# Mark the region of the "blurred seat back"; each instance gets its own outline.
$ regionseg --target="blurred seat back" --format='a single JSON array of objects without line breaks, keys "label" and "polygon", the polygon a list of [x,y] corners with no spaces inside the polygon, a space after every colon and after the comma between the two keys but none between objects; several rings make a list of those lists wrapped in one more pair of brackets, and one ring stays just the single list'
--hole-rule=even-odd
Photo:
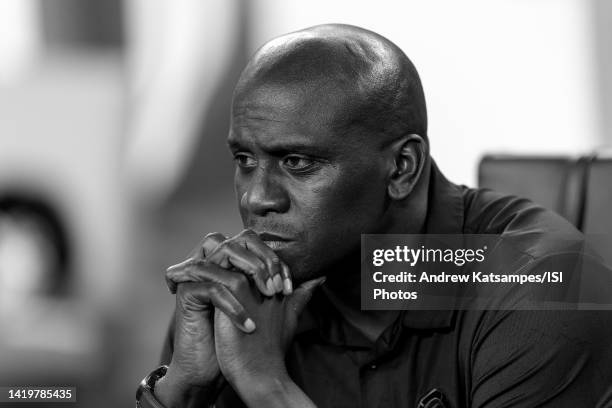
[{"label": "blurred seat back", "polygon": [[589,235],[599,248],[601,254],[607,262],[608,266],[612,266],[612,153],[602,153],[594,157],[589,167],[586,189],[584,212],[583,232]]},{"label": "blurred seat back", "polygon": [[554,211],[561,215],[577,227],[581,228],[584,201],[585,179],[588,166],[588,159],[582,158],[577,160],[566,156],[535,156],[501,155],[487,155],[480,162],[478,172],[478,181],[479,187],[489,188],[497,191],[530,199],[536,203]]},{"label": "blurred seat back", "polygon": [[587,233],[603,233],[612,234],[612,155],[595,157],[590,165],[586,193],[583,232]]}]

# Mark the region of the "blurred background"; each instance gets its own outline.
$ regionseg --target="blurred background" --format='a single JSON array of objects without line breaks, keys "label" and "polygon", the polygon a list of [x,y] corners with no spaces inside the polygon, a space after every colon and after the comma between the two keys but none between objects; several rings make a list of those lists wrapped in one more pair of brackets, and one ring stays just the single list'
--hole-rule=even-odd
[{"label": "blurred background", "polygon": [[500,153],[578,156],[612,143],[612,2],[601,0],[473,0],[397,1],[205,0],[1,0],[0,13],[0,385],[76,385],[81,407],[133,406],[135,389],[142,377],[156,367],[174,299],[165,289],[164,267],[182,259],[208,231],[235,233],[241,229],[232,189],[233,164],[225,146],[232,88],[244,64],[257,47],[277,35],[320,23],[336,22],[360,25],[388,37],[404,50],[420,72],[428,103],[431,150],[443,172],[454,182],[476,186],[480,159],[486,153]]}]

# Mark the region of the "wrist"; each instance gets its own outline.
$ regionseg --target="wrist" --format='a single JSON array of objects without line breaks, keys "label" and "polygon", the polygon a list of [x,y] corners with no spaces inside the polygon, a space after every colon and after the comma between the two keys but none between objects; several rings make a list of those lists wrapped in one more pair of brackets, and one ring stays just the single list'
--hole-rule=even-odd
[{"label": "wrist", "polygon": [[165,376],[159,379],[154,390],[155,397],[167,408],[179,408],[212,406],[223,388],[224,382],[223,378],[220,374],[216,380],[204,385],[195,385],[190,383],[188,379],[176,372],[171,365],[168,370]]},{"label": "wrist", "polygon": [[285,370],[283,370],[264,376],[255,376],[247,380],[244,379],[239,381],[239,384],[233,384],[243,401],[250,407],[258,407],[262,406],[271,407],[284,407],[288,406],[285,402],[289,399],[289,394],[295,385]]}]

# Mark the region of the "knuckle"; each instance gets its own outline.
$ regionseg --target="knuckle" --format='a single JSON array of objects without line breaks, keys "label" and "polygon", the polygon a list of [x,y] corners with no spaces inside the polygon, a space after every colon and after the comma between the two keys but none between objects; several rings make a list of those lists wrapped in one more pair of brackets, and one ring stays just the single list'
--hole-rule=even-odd
[{"label": "knuckle", "polygon": [[240,232],[239,236],[244,237],[253,237],[258,235],[251,229],[247,228]]},{"label": "knuckle", "polygon": [[178,276],[182,276],[188,271],[190,270],[193,264],[193,258],[189,258],[179,264],[178,264],[166,269],[165,274],[166,279],[174,279]]},{"label": "knuckle", "polygon": [[236,240],[233,236],[232,238],[227,238],[220,242],[219,245],[220,249],[222,246],[223,248],[228,247],[232,245],[236,242]]},{"label": "knuckle", "polygon": [[209,295],[212,297],[219,297],[222,293],[223,292],[220,284],[214,283],[215,284],[211,284],[208,288]]},{"label": "knuckle", "polygon": [[254,273],[259,276],[263,278],[267,277],[269,275],[268,271],[268,267],[262,262],[260,261],[256,263]]},{"label": "knuckle", "polygon": [[189,266],[192,268],[190,269],[204,269],[209,265],[209,261],[208,261],[204,259],[192,259]]},{"label": "knuckle", "polygon": [[212,266],[214,262],[204,259],[195,259],[186,272],[192,276],[197,275],[197,276],[216,273],[216,269]]},{"label": "knuckle", "polygon": [[199,247],[199,251],[205,256],[216,249],[218,245],[226,239],[225,235],[217,232],[213,232],[206,235],[202,241]]},{"label": "knuckle", "polygon": [[236,273],[229,279],[228,285],[232,291],[233,292],[239,292],[249,285],[248,279],[244,274]]},{"label": "knuckle", "polygon": [[226,237],[222,234],[218,232],[213,232],[209,233],[205,236],[203,241],[218,240],[224,240],[225,238]]},{"label": "knuckle", "polygon": [[202,261],[198,259],[194,258],[189,258],[186,262],[183,271],[186,273],[190,273],[202,267]]},{"label": "knuckle", "polygon": [[227,238],[229,239],[225,239],[217,244],[214,249],[209,256],[218,255],[221,253],[226,253],[231,250],[233,246],[235,241],[231,238]]}]

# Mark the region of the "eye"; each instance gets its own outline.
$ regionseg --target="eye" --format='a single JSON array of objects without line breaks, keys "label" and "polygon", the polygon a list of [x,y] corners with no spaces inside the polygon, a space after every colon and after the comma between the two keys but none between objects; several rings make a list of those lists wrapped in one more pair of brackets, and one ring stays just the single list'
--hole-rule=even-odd
[{"label": "eye", "polygon": [[256,166],[257,162],[254,157],[248,154],[244,153],[237,153],[234,155],[234,159],[236,163],[239,167],[246,168],[251,168]]},{"label": "eye", "polygon": [[283,166],[290,170],[298,171],[307,169],[311,167],[315,162],[315,161],[307,157],[296,155],[290,155],[283,158],[282,162]]}]

